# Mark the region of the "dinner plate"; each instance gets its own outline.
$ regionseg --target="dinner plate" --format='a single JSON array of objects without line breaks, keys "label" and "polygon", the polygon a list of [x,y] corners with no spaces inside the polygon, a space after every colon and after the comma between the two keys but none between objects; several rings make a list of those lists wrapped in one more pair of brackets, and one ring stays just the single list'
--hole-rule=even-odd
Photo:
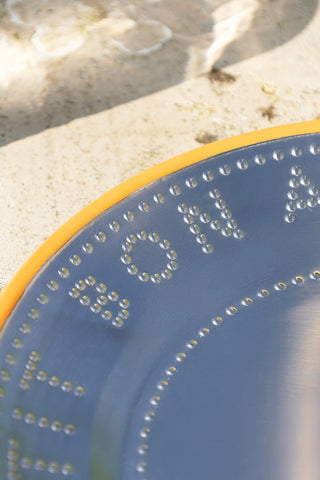
[{"label": "dinner plate", "polygon": [[27,262],[1,296],[0,307],[2,327],[0,342],[0,455],[1,477],[5,480],[62,479],[68,477],[75,480],[235,480],[318,480],[320,476],[320,139],[320,121],[265,130],[208,145],[146,171],[100,198],[63,226]]}]

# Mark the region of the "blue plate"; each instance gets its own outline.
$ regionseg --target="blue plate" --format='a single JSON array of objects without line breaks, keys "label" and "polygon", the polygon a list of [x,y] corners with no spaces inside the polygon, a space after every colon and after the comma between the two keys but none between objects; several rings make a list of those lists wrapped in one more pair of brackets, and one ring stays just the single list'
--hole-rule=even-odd
[{"label": "blue plate", "polygon": [[315,480],[320,478],[320,295],[320,133],[310,133],[265,141],[215,155],[160,178],[138,190],[92,219],[47,261],[28,285],[2,329],[0,343],[1,384],[0,451],[1,480],[42,480],[70,478],[76,480],[257,480]]}]

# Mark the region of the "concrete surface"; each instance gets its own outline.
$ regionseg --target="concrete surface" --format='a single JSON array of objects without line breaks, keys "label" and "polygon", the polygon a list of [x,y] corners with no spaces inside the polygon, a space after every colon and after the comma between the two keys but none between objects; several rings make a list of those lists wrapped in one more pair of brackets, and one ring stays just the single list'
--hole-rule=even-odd
[{"label": "concrete surface", "polygon": [[[50,44],[50,34],[41,48],[34,46],[35,26],[29,18],[27,27],[20,24],[24,55],[28,51],[30,62],[21,62],[22,49],[15,44],[12,19],[2,15],[3,42],[0,51],[1,106],[0,195],[1,224],[0,229],[0,288],[4,287],[19,267],[38,246],[73,214],[113,186],[152,165],[211,141],[270,126],[320,118],[320,10],[316,1],[302,1],[242,0],[239,11],[239,2],[207,1],[201,3],[202,12],[191,2],[181,3],[175,18],[171,19],[166,1],[149,0],[134,3],[141,11],[135,20],[129,2],[114,2],[122,5],[125,12],[113,17],[102,10],[90,25],[72,26],[73,40],[83,28],[86,36],[81,44],[55,58],[49,53],[62,47]],[[141,22],[145,12],[155,23]],[[198,19],[193,31],[189,29],[193,19]],[[137,49],[132,53],[125,50],[122,45]],[[102,2],[91,2],[91,7],[102,6]],[[10,5],[14,8],[20,2],[11,0]],[[209,74],[212,67],[223,70]],[[84,63],[88,68],[81,76]],[[140,53],[149,46],[150,52]],[[101,48],[107,51],[100,57]],[[57,19],[58,28],[63,24]],[[121,45],[115,43],[116,36]]]}]

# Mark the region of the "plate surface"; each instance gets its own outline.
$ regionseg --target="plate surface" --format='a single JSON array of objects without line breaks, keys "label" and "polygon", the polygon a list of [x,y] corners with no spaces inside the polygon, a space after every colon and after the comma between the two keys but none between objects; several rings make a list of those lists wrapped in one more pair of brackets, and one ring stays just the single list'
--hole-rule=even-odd
[{"label": "plate surface", "polygon": [[0,343],[0,388],[1,424],[0,466],[6,480],[60,479],[68,477],[78,480],[191,480],[299,479],[318,480],[320,476],[319,446],[320,398],[320,133],[304,133],[267,140],[210,156],[159,178],[139,189],[93,218],[52,255],[28,284],[2,329]]}]

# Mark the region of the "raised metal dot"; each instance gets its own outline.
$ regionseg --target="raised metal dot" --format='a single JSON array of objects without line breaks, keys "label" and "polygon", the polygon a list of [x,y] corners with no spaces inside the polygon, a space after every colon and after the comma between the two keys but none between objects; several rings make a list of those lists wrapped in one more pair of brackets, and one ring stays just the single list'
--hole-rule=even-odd
[{"label": "raised metal dot", "polygon": [[162,194],[158,193],[159,194],[154,194],[153,196],[153,200],[158,204],[163,204],[164,202],[164,196]]},{"label": "raised metal dot", "polygon": [[7,458],[8,460],[17,461],[19,459],[19,455],[18,452],[15,451],[16,447],[12,448],[10,448],[7,453]]},{"label": "raised metal dot", "polygon": [[317,196],[319,193],[319,189],[315,186],[313,185],[309,187],[308,192],[309,194],[313,196]]},{"label": "raised metal dot", "polygon": [[87,243],[83,245],[82,246],[82,250],[87,254],[91,254],[93,252],[93,248],[92,244],[88,243]]},{"label": "raised metal dot", "polygon": [[187,214],[183,216],[184,222],[188,224],[190,224],[194,223],[195,219],[194,218],[191,214]]},{"label": "raised metal dot", "polygon": [[106,305],[108,301],[107,297],[102,295],[101,297],[100,295],[97,299],[98,304],[102,306],[105,306]]},{"label": "raised metal dot", "polygon": [[205,224],[209,223],[211,218],[209,217],[211,216],[206,213],[201,213],[203,214],[200,214],[199,218],[201,222]]},{"label": "raised metal dot", "polygon": [[177,372],[177,368],[173,366],[171,366],[165,370],[166,375],[171,376],[172,376]]},{"label": "raised metal dot", "polygon": [[97,292],[102,294],[106,292],[107,290],[107,286],[105,284],[101,283],[99,284],[97,284],[96,287],[95,286]]},{"label": "raised metal dot", "polygon": [[127,234],[126,241],[131,244],[136,244],[137,240],[136,236],[133,234],[129,234],[128,236]]},{"label": "raised metal dot", "polygon": [[31,469],[32,467],[32,460],[30,458],[26,457],[22,457],[20,461],[20,465],[22,469]]},{"label": "raised metal dot", "polygon": [[109,227],[112,231],[116,233],[117,232],[120,230],[120,225],[117,221],[113,221],[109,223]]},{"label": "raised metal dot", "polygon": [[150,422],[154,419],[155,415],[155,412],[154,411],[151,411],[147,412],[144,416],[144,420],[148,422]]},{"label": "raised metal dot", "polygon": [[298,177],[302,175],[303,170],[301,169],[303,168],[297,165],[296,165],[291,168],[291,174]]},{"label": "raised metal dot", "polygon": [[168,240],[164,240],[159,243],[160,248],[165,249],[163,250],[168,250],[170,247],[170,241]]},{"label": "raised metal dot", "polygon": [[242,240],[245,236],[245,232],[243,230],[239,229],[235,230],[237,231],[233,231],[233,237],[239,240]]},{"label": "raised metal dot", "polygon": [[30,384],[27,380],[23,379],[21,379],[19,383],[19,387],[23,390],[28,390],[30,388]]},{"label": "raised metal dot", "polygon": [[304,278],[301,276],[296,276],[292,279],[292,283],[295,285],[302,285],[304,282]]},{"label": "raised metal dot", "polygon": [[145,462],[139,462],[136,468],[139,473],[145,473],[146,471],[147,463]]},{"label": "raised metal dot", "polygon": [[85,393],[85,388],[82,386],[77,386],[74,390],[74,395],[80,397],[84,395]]},{"label": "raised metal dot", "polygon": [[58,377],[54,376],[52,376],[49,380],[48,382],[51,387],[58,387],[60,384],[60,379]]},{"label": "raised metal dot", "polygon": [[219,199],[221,196],[221,194],[219,190],[218,189],[214,189],[209,192],[209,196],[214,199]]},{"label": "raised metal dot", "polygon": [[261,298],[263,298],[269,296],[269,291],[266,289],[260,289],[262,290],[258,291],[257,296]]},{"label": "raised metal dot", "polygon": [[320,280],[320,272],[319,270],[315,270],[310,274],[310,278],[314,280]]},{"label": "raised metal dot", "polygon": [[189,207],[189,213],[194,216],[198,216],[200,213],[200,211],[199,207],[198,207],[194,205],[194,206]]},{"label": "raised metal dot", "polygon": [[34,376],[34,375],[31,371],[27,370],[24,370],[22,374],[22,378],[28,381],[32,380]]},{"label": "raised metal dot", "polygon": [[77,288],[73,287],[72,289],[68,291],[68,294],[73,298],[78,298],[80,296],[80,292]]},{"label": "raised metal dot", "polygon": [[13,410],[11,415],[14,420],[22,420],[23,416],[23,414],[21,410],[19,409],[15,409]]},{"label": "raised metal dot", "polygon": [[103,243],[106,241],[106,234],[103,232],[101,231],[95,234],[95,238],[98,242]]},{"label": "raised metal dot", "polygon": [[186,343],[186,347],[189,349],[194,349],[197,345],[198,344],[196,340],[193,339],[191,340]]},{"label": "raised metal dot", "polygon": [[149,211],[149,206],[147,202],[143,202],[143,201],[138,204],[138,207],[141,212],[146,213]]},{"label": "raised metal dot", "polygon": [[28,312],[28,316],[33,319],[37,319],[39,316],[39,311],[37,309],[33,308]]},{"label": "raised metal dot", "polygon": [[186,183],[187,187],[192,189],[196,187],[197,187],[197,180],[194,178],[191,178],[187,179],[185,183]]},{"label": "raised metal dot", "polygon": [[299,197],[298,193],[294,190],[290,190],[287,194],[288,198],[291,200],[295,200]]},{"label": "raised metal dot", "polygon": [[64,427],[64,433],[67,435],[71,435],[75,433],[76,431],[76,429],[74,425],[70,424],[69,424]]},{"label": "raised metal dot", "polygon": [[25,368],[28,370],[33,371],[37,369],[37,367],[36,363],[30,360],[26,363]]},{"label": "raised metal dot", "polygon": [[177,252],[175,250],[171,250],[166,253],[167,258],[169,258],[171,260],[176,260],[178,257]]},{"label": "raised metal dot", "polygon": [[120,257],[123,264],[124,263],[125,265],[129,265],[131,263],[132,259],[128,254],[124,254],[126,255],[123,255]]},{"label": "raised metal dot", "polygon": [[254,158],[256,164],[261,166],[265,164],[266,162],[266,158],[263,154],[259,154],[255,156],[255,160]]},{"label": "raised metal dot", "polygon": [[178,211],[183,214],[187,214],[188,212],[188,208],[186,204],[182,203],[181,202],[178,206]]},{"label": "raised metal dot", "polygon": [[130,211],[123,213],[123,218],[128,222],[132,222],[134,219],[134,214]]},{"label": "raised metal dot", "polygon": [[121,308],[129,308],[130,306],[130,301],[127,299],[124,299],[120,300],[119,304]]},{"label": "raised metal dot", "polygon": [[48,418],[44,417],[42,417],[38,419],[37,423],[40,428],[48,428],[49,426],[49,422]]},{"label": "raised metal dot", "polygon": [[149,275],[147,272],[143,272],[138,274],[138,279],[143,282],[145,282],[149,281],[150,276]]},{"label": "raised metal dot", "polygon": [[62,267],[62,268],[58,270],[58,273],[60,277],[64,279],[69,277],[70,273],[68,269],[64,267]]},{"label": "raised metal dot", "polygon": [[107,296],[110,301],[115,302],[118,300],[119,296],[116,292],[112,291],[113,292],[109,292]]},{"label": "raised metal dot", "polygon": [[198,334],[200,338],[204,337],[210,333],[210,330],[207,328],[201,328],[203,329],[199,330]]},{"label": "raised metal dot", "polygon": [[244,306],[248,306],[252,304],[253,303],[253,299],[249,297],[244,298],[242,301],[241,299],[241,304]]},{"label": "raised metal dot", "polygon": [[157,273],[153,274],[151,276],[151,281],[156,284],[159,284],[161,281],[161,275],[160,275]]},{"label": "raised metal dot", "polygon": [[210,227],[215,230],[219,230],[221,228],[221,224],[219,220],[214,220],[210,222]]},{"label": "raised metal dot", "polygon": [[300,184],[298,178],[291,178],[289,181],[289,186],[293,188],[298,188]]},{"label": "raised metal dot", "polygon": [[39,471],[45,471],[46,467],[46,463],[42,460],[39,459],[35,461],[34,466],[34,470]]},{"label": "raised metal dot", "polygon": [[293,223],[295,220],[295,215],[292,213],[290,213],[285,216],[285,221],[288,223]]},{"label": "raised metal dot", "polygon": [[21,349],[23,346],[23,342],[18,338],[14,338],[11,344],[13,348],[17,349]]},{"label": "raised metal dot", "polygon": [[59,421],[55,421],[53,422],[52,422],[51,426],[51,430],[55,432],[60,432],[62,429],[62,423]]},{"label": "raised metal dot", "polygon": [[112,314],[111,312],[107,310],[108,311],[104,311],[101,315],[101,316],[104,320],[108,321],[112,319]]},{"label": "raised metal dot", "polygon": [[317,198],[313,197],[309,198],[307,201],[307,205],[312,208],[316,207],[318,204]]},{"label": "raised metal dot", "polygon": [[[168,261],[167,267],[169,270],[174,271],[178,269],[178,263],[174,261],[170,261],[169,263]],[[156,275],[158,275],[157,273]]]},{"label": "raised metal dot", "polygon": [[249,164],[247,160],[245,159],[241,159],[237,161],[237,167],[242,170],[246,170],[249,166]]},{"label": "raised metal dot", "polygon": [[161,271],[161,277],[165,279],[166,280],[168,280],[172,278],[172,272],[170,270],[166,269]]},{"label": "raised metal dot", "polygon": [[158,389],[161,390],[161,391],[166,389],[168,385],[168,382],[164,380],[163,380],[159,382],[157,386]]},{"label": "raised metal dot", "polygon": [[309,177],[304,175],[302,175],[299,179],[301,185],[305,186],[309,186],[311,182]]},{"label": "raised metal dot", "polygon": [[9,365],[14,365],[16,362],[16,358],[15,356],[11,354],[7,354],[5,358],[5,362]]},{"label": "raised metal dot", "polygon": [[154,233],[149,233],[148,237],[151,242],[155,243],[159,242],[160,238],[160,237],[157,233],[153,232]]},{"label": "raised metal dot", "polygon": [[84,296],[80,298],[80,302],[83,306],[87,306],[90,305],[91,301],[90,297],[86,296]]},{"label": "raised metal dot", "polygon": [[178,362],[182,362],[186,357],[186,354],[182,352],[180,353],[178,353],[175,358],[176,358],[177,363]]},{"label": "raised metal dot", "polygon": [[59,287],[58,283],[56,281],[52,280],[47,284],[48,289],[52,291],[57,291]]},{"label": "raised metal dot", "polygon": [[61,473],[66,476],[68,475],[72,475],[74,472],[75,471],[73,466],[70,464],[64,464],[61,468]]},{"label": "raised metal dot", "polygon": [[147,427],[143,428],[140,432],[140,436],[143,438],[147,438],[149,435],[151,431],[150,428]]},{"label": "raised metal dot", "polygon": [[278,283],[274,285],[274,289],[278,291],[281,291],[286,289],[286,284],[283,282],[278,282]]},{"label": "raised metal dot", "polygon": [[219,168],[219,170],[220,174],[225,175],[225,176],[230,174],[231,173],[231,169],[229,165],[227,164],[224,165]]},{"label": "raised metal dot", "polygon": [[226,313],[229,315],[233,315],[237,313],[237,311],[238,311],[236,307],[232,306],[230,308],[229,306],[226,310]]},{"label": "raised metal dot", "polygon": [[44,382],[47,381],[48,377],[47,373],[46,372],[41,370],[41,371],[38,372],[36,377],[38,381]]},{"label": "raised metal dot", "polygon": [[85,278],[85,281],[86,285],[90,286],[94,286],[96,284],[96,280],[93,276],[89,276]]},{"label": "raised metal dot", "polygon": [[40,294],[36,299],[38,302],[39,303],[43,305],[48,303],[48,297],[44,294]]},{"label": "raised metal dot", "polygon": [[230,209],[226,209],[221,212],[221,217],[225,219],[231,219],[232,217],[232,213]]},{"label": "raised metal dot", "polygon": [[147,238],[147,233],[145,231],[141,231],[137,233],[137,238],[143,241],[145,241]]},{"label": "raised metal dot", "polygon": [[100,313],[101,311],[101,307],[98,303],[94,303],[94,304],[90,306],[90,310],[94,313]]},{"label": "raised metal dot", "polygon": [[50,462],[48,465],[48,469],[47,467],[48,472],[53,474],[61,472],[60,471],[60,467],[58,463],[56,462]]},{"label": "raised metal dot", "polygon": [[204,181],[209,182],[213,180],[214,178],[214,177],[213,173],[209,170],[207,171],[202,173],[202,177]]},{"label": "raised metal dot", "polygon": [[36,416],[32,413],[27,413],[24,418],[25,423],[30,424],[35,424],[36,420]]},{"label": "raised metal dot", "polygon": [[310,152],[314,155],[320,154],[320,144],[311,144],[310,147]]},{"label": "raised metal dot", "polygon": [[205,234],[199,234],[197,235],[196,236],[196,241],[200,244],[202,245],[206,243],[207,242],[207,238]]},{"label": "raised metal dot", "polygon": [[80,280],[75,283],[75,286],[78,290],[83,291],[87,288],[87,286],[85,282],[86,281]]},{"label": "raised metal dot", "polygon": [[171,187],[170,185],[169,191],[171,195],[175,196],[179,196],[181,193],[181,192],[180,188],[176,185],[172,185]]},{"label": "raised metal dot", "polygon": [[226,208],[226,202],[222,199],[220,199],[216,201],[215,204],[216,208],[221,210]]},{"label": "raised metal dot", "polygon": [[297,205],[296,202],[292,201],[286,203],[286,210],[291,211],[289,212],[293,212],[297,209]]},{"label": "raised metal dot", "polygon": [[144,444],[142,445],[140,445],[137,450],[137,453],[141,455],[145,455],[146,454],[148,449],[148,445]]},{"label": "raised metal dot", "polygon": [[214,326],[219,326],[222,322],[223,324],[223,318],[221,317],[214,317],[211,321]]},{"label": "raised metal dot", "polygon": [[207,245],[203,245],[202,248],[203,253],[208,254],[209,254],[213,253],[214,249],[213,245],[211,244],[205,244]]},{"label": "raised metal dot", "polygon": [[193,225],[190,225],[189,229],[191,233],[195,234],[195,235],[200,233],[201,231],[201,230],[200,226],[196,224],[191,224]]},{"label": "raised metal dot", "polygon": [[229,219],[227,222],[227,226],[232,229],[236,229],[238,225],[236,220],[232,219]]},{"label": "raised metal dot", "polygon": [[19,328],[20,331],[24,334],[29,334],[31,330],[31,328],[29,324],[25,323],[23,323]]},{"label": "raised metal dot", "polygon": [[282,151],[278,150],[277,150],[273,152],[273,156],[272,154],[274,160],[279,161],[283,160],[284,156],[284,153]]},{"label": "raised metal dot", "polygon": [[301,199],[297,201],[297,208],[301,210],[305,209],[307,206],[307,202],[305,200]]},{"label": "raised metal dot", "polygon": [[129,318],[130,314],[128,310],[122,309],[124,310],[121,310],[118,314],[119,317],[123,320],[125,320]]},{"label": "raised metal dot", "polygon": [[294,146],[291,150],[291,152],[292,156],[299,157],[302,155],[302,149],[300,147],[296,146]]},{"label": "raised metal dot", "polygon": [[233,232],[232,231],[229,227],[226,227],[221,230],[222,235],[226,237],[230,237],[231,236]]},{"label": "raised metal dot", "polygon": [[65,392],[71,392],[72,390],[72,384],[68,381],[64,381],[61,385],[61,390]]},{"label": "raised metal dot", "polygon": [[79,266],[81,263],[81,258],[77,255],[72,255],[71,257],[70,255],[69,261],[72,265],[77,266]]}]

